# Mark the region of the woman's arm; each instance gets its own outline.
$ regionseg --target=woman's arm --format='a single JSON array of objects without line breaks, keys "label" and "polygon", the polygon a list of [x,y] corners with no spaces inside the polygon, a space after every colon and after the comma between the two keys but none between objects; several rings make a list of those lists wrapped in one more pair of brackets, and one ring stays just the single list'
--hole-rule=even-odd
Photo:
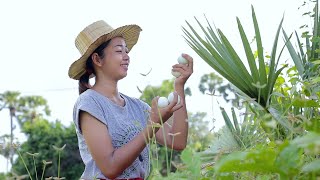
[{"label": "woman's arm", "polygon": [[[97,119],[88,113],[81,110],[80,115],[80,124],[82,131],[84,137],[89,150],[94,160],[101,171],[107,178],[113,179],[119,176],[126,168],[130,166],[139,155],[149,142],[149,139],[153,137],[151,122],[148,122],[147,127],[143,130],[134,138],[129,142],[116,150],[112,144],[112,140],[109,134],[106,126]],[[161,109],[160,114],[163,120],[166,121],[173,113],[175,111],[182,107],[181,105],[176,105],[174,104],[165,108]],[[150,117],[151,121],[155,123],[160,123],[159,112],[157,106],[157,102],[158,98],[154,98],[152,102],[152,107]]]},{"label": "woman's arm", "polygon": [[183,57],[188,61],[188,65],[181,64],[177,64],[173,66],[173,70],[182,73],[175,81],[175,100],[177,100],[176,93],[180,96],[181,101],[180,103],[184,106],[178,110],[174,112],[173,117],[173,121],[172,126],[165,124],[160,129],[156,134],[157,142],[163,145],[166,143],[167,147],[177,150],[182,150],[186,147],[187,143],[188,131],[188,121],[187,110],[185,100],[184,86],[187,80],[193,72],[193,58],[186,54],[183,54]]},{"label": "woman's arm", "polygon": [[119,176],[126,168],[130,166],[139,155],[145,147],[148,142],[148,138],[144,138],[150,136],[152,137],[152,133],[149,134],[148,131],[151,132],[152,130],[149,126],[140,133],[131,141],[117,150],[113,147],[111,138],[109,134],[106,126],[90,114],[86,112],[80,112],[80,122],[83,134],[89,150],[94,160],[101,171],[107,178],[113,179]]}]

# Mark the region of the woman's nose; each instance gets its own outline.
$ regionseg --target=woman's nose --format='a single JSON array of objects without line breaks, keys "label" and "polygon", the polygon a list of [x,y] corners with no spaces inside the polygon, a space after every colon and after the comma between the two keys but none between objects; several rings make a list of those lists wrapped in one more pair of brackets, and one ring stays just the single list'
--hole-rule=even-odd
[{"label": "woman's nose", "polygon": [[130,58],[127,52],[124,53],[124,58],[122,59],[129,61],[130,61]]}]

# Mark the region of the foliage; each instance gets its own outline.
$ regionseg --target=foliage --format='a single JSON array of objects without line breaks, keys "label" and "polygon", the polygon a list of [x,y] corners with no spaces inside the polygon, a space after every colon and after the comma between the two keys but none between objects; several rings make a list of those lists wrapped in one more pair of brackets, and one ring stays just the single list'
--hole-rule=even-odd
[{"label": "foliage", "polygon": [[[187,42],[202,59],[221,75],[227,79],[233,86],[224,85],[221,78],[213,73],[202,76],[200,81],[199,90],[204,94],[207,90],[213,97],[216,90],[226,98],[227,94],[225,90],[233,89],[237,90],[236,98],[242,99],[231,110],[231,115],[227,114],[225,108],[220,107],[225,125],[218,132],[212,133],[204,120],[206,114],[198,112],[194,114],[189,112],[189,135],[187,148],[181,152],[167,150],[163,147],[151,144],[151,159],[154,169],[148,179],[198,179],[202,180],[215,179],[320,179],[320,128],[319,97],[320,93],[319,78],[319,40],[320,36],[319,23],[318,0],[316,0],[314,11],[306,13],[314,19],[312,35],[308,32],[303,32],[301,37],[306,39],[305,46],[301,43],[297,32],[295,32],[299,46],[298,51],[294,49],[289,36],[282,30],[285,44],[278,56],[276,55],[278,39],[280,34],[282,19],[278,28],[271,55],[264,58],[261,37],[255,13],[252,6],[252,14],[257,50],[253,51],[239,19],[237,17],[238,27],[250,69],[246,69],[242,61],[220,29],[215,33],[209,22],[206,28],[196,20],[206,38],[201,38],[198,32],[187,22],[190,32],[184,27],[183,31]],[[61,168],[61,175],[69,179],[78,179],[82,171],[81,167],[69,166],[82,164],[78,152],[73,151],[77,148],[76,135],[72,126],[65,128],[59,122],[49,123],[39,116],[24,124],[24,131],[28,136],[28,141],[21,145],[21,152],[28,152],[33,158],[26,156],[25,163],[32,168],[33,160],[50,159],[55,163],[47,167],[46,176],[60,175],[59,168],[60,161],[56,157],[62,157]],[[140,98],[149,104],[155,95],[166,96],[173,91],[173,80],[166,80],[159,86],[147,86]],[[295,66],[285,65],[277,69],[281,54],[286,46]],[[26,174],[22,162],[16,161],[14,171],[21,175]],[[60,146],[67,144],[66,149],[58,154],[52,154],[52,145]],[[41,166],[37,162],[36,171],[39,176],[41,173]],[[4,96],[0,96],[0,104],[4,102]],[[13,93],[11,97],[17,98],[19,94]],[[14,98],[6,102],[16,103]],[[30,119],[34,116],[26,116],[26,120]],[[167,156],[170,160],[168,168]]]},{"label": "foliage", "polygon": [[[166,97],[172,92],[174,91],[174,79],[170,79],[172,80],[164,80],[161,84],[160,86],[155,86],[149,85],[142,91],[140,92],[142,93],[139,99],[143,100],[145,102],[150,105],[151,105],[152,99],[157,96],[161,96]],[[188,86],[185,90],[185,94],[191,96],[191,91],[189,87]]]},{"label": "foliage", "polygon": [[220,93],[217,96],[221,95],[224,99],[227,102],[231,102],[232,105],[236,107],[239,107],[240,105],[239,99],[240,100],[238,95],[234,93],[233,92],[232,86],[228,83],[224,83],[224,80],[219,76],[214,73],[208,73],[210,74],[205,74],[200,78],[200,82],[198,87],[201,93],[202,92],[203,94],[207,93],[209,95],[215,95],[215,91],[217,91]]},{"label": "foliage", "polygon": [[178,171],[174,173],[169,174],[166,176],[154,176],[150,179],[155,180],[165,180],[184,179],[200,179],[201,177],[201,167],[200,169],[201,163],[200,158],[191,148],[187,148],[182,152],[181,157],[182,161],[184,164],[183,166],[177,167],[178,169]]},{"label": "foliage", "polygon": [[47,104],[47,100],[40,96],[21,96],[20,92],[14,91],[7,91],[5,92],[0,94],[0,111],[5,108],[10,109],[11,115],[17,117],[18,122],[21,127],[27,120],[31,121],[36,118],[38,117],[42,117],[46,115],[50,115],[50,110],[48,105]]},{"label": "foliage", "polygon": [[4,109],[8,109],[9,110],[10,122],[11,125],[10,130],[10,141],[6,142],[9,144],[6,149],[3,153],[5,157],[10,159],[10,163],[13,164],[13,158],[14,154],[13,150],[11,146],[14,140],[14,136],[13,131],[15,127],[13,123],[13,119],[16,118],[18,124],[22,127],[25,122],[28,121],[32,121],[37,117],[41,117],[44,115],[49,115],[50,113],[49,106],[48,108],[47,102],[43,97],[39,96],[20,96],[20,92],[14,91],[4,91],[6,92],[0,94],[0,111]]},{"label": "foliage", "polygon": [[[299,75],[302,79],[306,80],[309,78],[316,78],[318,74],[317,72],[319,69],[319,65],[318,61],[320,56],[319,52],[320,34],[320,29],[319,8],[318,1],[315,1],[315,5],[313,10],[303,14],[304,16],[309,15],[313,20],[313,29],[311,29],[312,33],[307,30],[303,32],[301,37],[305,39],[305,44],[301,43],[300,39],[296,30],[295,33],[296,39],[298,43],[298,50],[296,51],[293,46],[290,40],[290,36],[289,38],[287,34],[283,29],[284,39],[285,41],[289,41],[287,44],[287,48],[296,67]],[[299,28],[303,29],[309,27],[309,25],[305,24]],[[302,6],[307,5],[305,1]]]},{"label": "foliage", "polygon": [[199,153],[203,163],[207,163],[211,161],[217,156],[239,150],[244,150],[253,147],[257,144],[262,143],[266,143],[266,135],[262,129],[254,118],[255,118],[254,114],[249,114],[247,108],[247,113],[244,114],[243,121],[239,122],[236,114],[234,108],[231,108],[232,116],[232,122],[231,120],[222,106],[220,109],[226,125],[221,128],[215,135],[215,139],[211,143],[209,148]]},{"label": "foliage", "polygon": [[[297,138],[293,141],[289,142],[284,142],[278,145],[273,143],[270,143],[266,146],[257,147],[246,151],[239,152],[235,152],[227,156],[225,156],[215,165],[214,169],[218,176],[223,173],[224,173],[245,172],[250,171],[251,173],[255,173],[278,174],[280,177],[280,179],[289,179],[306,177],[314,175],[319,175],[319,165],[318,160],[312,160],[312,156],[320,153],[320,149],[314,147],[315,144],[319,144],[320,134],[312,133],[307,134],[307,135]],[[310,152],[306,153],[303,152]]]},{"label": "foliage", "polygon": [[206,114],[207,113],[202,112],[199,112],[195,113],[189,113],[189,123],[188,142],[188,147],[194,151],[197,152],[203,151],[207,149],[212,141],[214,137],[213,136],[213,132],[211,132],[212,128],[209,128],[208,124],[209,122],[205,120]]},{"label": "foliage", "polygon": [[[242,67],[242,62],[222,32],[218,29],[217,36],[210,25],[205,29],[196,18],[198,24],[206,38],[202,38],[187,21],[190,32],[183,28],[188,43],[198,55],[239,90],[239,94],[245,110],[243,117],[238,118],[235,112],[235,108],[231,108],[231,118],[221,106],[221,111],[226,125],[218,131],[209,149],[201,152],[195,152],[190,154],[190,150],[185,150],[193,160],[183,159],[184,166],[179,167],[176,174],[170,174],[169,179],[189,179],[191,174],[199,179],[318,179],[320,175],[320,147],[320,119],[318,98],[320,91],[317,79],[319,75],[318,66],[318,45],[319,33],[318,1],[315,1],[313,34],[308,36],[306,42],[306,52],[302,51],[303,47],[299,42],[299,49],[295,55],[289,37],[283,32],[285,44],[291,53],[295,66],[284,66],[278,70],[276,70],[282,50],[276,62],[275,59],[278,38],[282,20],[278,29],[270,60],[269,66],[265,66],[262,49],[260,33],[253,8],[252,13],[257,46],[259,69],[255,65],[255,60],[242,26],[238,19],[238,26],[245,49],[251,73]],[[192,163],[197,164],[200,159],[201,164],[191,170],[187,168]],[[241,78],[249,82],[242,82]],[[281,73],[285,69],[286,74]],[[311,47],[307,44],[312,42]],[[196,170],[201,168],[200,173]],[[236,75],[241,77],[237,79]],[[312,61],[313,65],[309,66]],[[239,110],[243,110],[240,106]]]},{"label": "foliage", "polygon": [[[43,167],[43,160],[47,162],[52,162],[52,164],[47,166],[45,173],[45,177],[56,177],[59,175],[68,179],[78,179],[84,169],[82,161],[79,153],[76,134],[74,126],[64,127],[59,121],[53,122],[49,122],[43,119],[36,119],[33,123],[29,122],[26,122],[23,131],[28,136],[27,141],[22,144],[19,149],[26,164],[29,169],[33,169],[33,161],[29,153],[33,154],[37,153],[38,154],[35,158],[35,163],[37,171],[37,176],[40,177],[42,173]],[[26,169],[21,159],[17,159],[13,166],[13,172],[16,172],[18,174],[27,174]],[[59,152],[53,147],[62,147],[65,143],[66,145],[65,149],[61,153],[61,164],[59,169]],[[36,177],[35,171],[30,171],[31,177]],[[62,169],[61,174],[58,173],[60,168]]]},{"label": "foliage", "polygon": [[[212,141],[213,135],[210,131],[206,121],[205,122],[206,113],[200,112],[194,113],[188,112],[189,128],[188,146],[196,151],[202,151],[208,147],[210,142]],[[175,172],[178,166],[181,162],[180,156],[181,152],[169,149],[163,146],[156,144],[152,144],[151,147],[152,154],[153,173],[151,176],[155,178],[160,177],[167,176],[171,172]],[[168,96],[168,94],[174,90],[174,80],[164,80],[160,86],[153,86],[149,85],[143,90],[140,99],[150,104],[152,100],[155,96]],[[191,91],[185,90],[185,93]],[[166,156],[170,162],[167,162]],[[187,93],[190,95],[192,93]],[[170,171],[168,174],[168,170]]]},{"label": "foliage", "polygon": [[0,178],[1,180],[5,180],[5,179],[8,175],[5,173],[0,173]]},{"label": "foliage", "polygon": [[50,111],[48,106],[47,103],[46,99],[40,96],[24,96],[19,99],[19,105],[16,109],[16,110],[18,113],[16,114],[18,122],[21,124],[22,124],[29,120],[29,121],[33,121],[36,118],[44,117],[46,115],[50,115]]},{"label": "foliage", "polygon": [[254,99],[263,107],[267,107],[269,103],[269,97],[273,90],[274,84],[278,76],[284,67],[282,67],[277,71],[277,67],[279,60],[276,55],[278,39],[283,19],[281,21],[277,31],[272,49],[268,71],[266,70],[266,66],[264,60],[261,37],[255,13],[252,6],[252,15],[257,45],[258,60],[259,64],[259,70],[256,64],[255,58],[246,35],[239,19],[237,18],[239,32],[242,40],[248,63],[251,71],[249,72],[232,46],[221,30],[218,28],[216,34],[209,22],[206,28],[195,18],[202,31],[205,35],[205,39],[200,36],[189,22],[186,22],[191,31],[190,31],[183,27],[183,31],[185,35],[185,39],[191,48],[206,62],[215,70],[237,88],[245,95]]}]

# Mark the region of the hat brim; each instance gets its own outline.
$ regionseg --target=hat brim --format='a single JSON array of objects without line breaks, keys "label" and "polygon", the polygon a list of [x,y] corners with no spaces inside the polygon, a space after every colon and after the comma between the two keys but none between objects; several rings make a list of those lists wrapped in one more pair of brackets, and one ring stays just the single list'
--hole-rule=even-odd
[{"label": "hat brim", "polygon": [[103,43],[115,37],[119,37],[119,36],[124,38],[128,49],[130,51],[135,44],[137,43],[140,33],[142,29],[137,25],[126,25],[121,27],[117,28],[110,32],[102,35],[88,47],[87,51],[77,60],[73,63],[71,65],[68,72],[69,77],[76,80],[79,80],[81,76],[85,74],[86,72],[86,62],[89,56],[93,53],[95,49],[101,45]]}]

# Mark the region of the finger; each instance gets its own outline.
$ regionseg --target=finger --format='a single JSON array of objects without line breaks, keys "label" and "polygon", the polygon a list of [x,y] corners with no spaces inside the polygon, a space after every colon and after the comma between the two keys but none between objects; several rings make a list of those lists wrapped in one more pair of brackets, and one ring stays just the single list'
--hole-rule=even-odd
[{"label": "finger", "polygon": [[158,102],[159,96],[156,96],[156,97],[152,99],[152,108],[157,107],[158,107]]},{"label": "finger", "polygon": [[189,68],[190,66],[193,71],[193,58],[187,54],[182,54],[183,57],[189,62],[188,64]]},{"label": "finger", "polygon": [[171,109],[177,104],[178,100],[178,95],[175,91],[174,93],[173,91],[174,97],[171,103],[169,103],[168,107],[167,105],[168,109]]},{"label": "finger", "polygon": [[172,66],[173,69],[178,68],[178,69],[182,69],[184,71],[191,72],[192,74],[193,70],[193,66],[189,66],[185,64],[176,64]]},{"label": "finger", "polygon": [[179,72],[182,76],[180,77],[188,77],[192,74],[192,70],[191,69],[185,70],[181,68],[173,68],[172,71],[177,72]]},{"label": "finger", "polygon": [[192,70],[191,69],[181,68],[177,67],[179,68],[174,67],[176,68],[172,68],[172,71],[179,71],[181,73],[188,72],[192,72]]},{"label": "finger", "polygon": [[172,112],[174,112],[178,110],[184,106],[182,105],[184,104],[180,103],[178,104],[172,108]]},{"label": "finger", "polygon": [[176,64],[171,67],[173,68],[180,68],[186,70],[190,69],[189,66],[188,66],[185,64]]}]

